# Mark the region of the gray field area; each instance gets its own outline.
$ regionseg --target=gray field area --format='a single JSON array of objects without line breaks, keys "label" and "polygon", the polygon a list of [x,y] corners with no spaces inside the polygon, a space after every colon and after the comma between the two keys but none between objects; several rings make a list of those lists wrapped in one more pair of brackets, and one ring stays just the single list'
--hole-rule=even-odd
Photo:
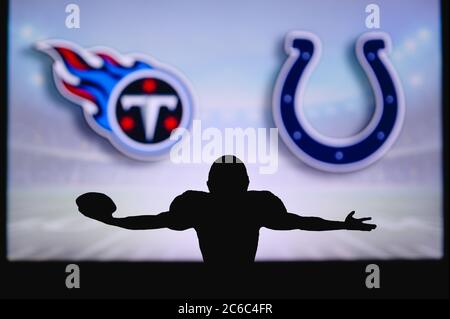
[{"label": "gray field area", "polygon": [[[8,222],[8,255],[10,260],[177,260],[201,260],[195,231],[191,230],[180,232],[165,230],[135,231],[123,230],[88,219],[78,213],[73,199],[84,190],[41,189],[32,191],[13,191],[9,197],[10,211]],[[436,195],[419,190],[409,191],[401,194],[392,195],[361,191],[335,193],[326,197],[329,207],[318,204],[317,214],[324,218],[337,219],[344,216],[350,200],[355,207],[372,207],[368,210],[357,210],[357,215],[372,216],[379,227],[370,233],[344,231],[324,232],[291,231],[281,232],[262,229],[260,233],[260,241],[256,260],[323,260],[327,259],[402,258],[440,258],[442,249],[442,235],[440,215],[441,207]],[[129,193],[112,190],[119,208],[124,207],[126,212],[120,211],[116,215],[138,214],[145,213],[145,209],[137,210],[139,206],[135,199],[147,197],[144,191],[133,190]],[[319,204],[323,196],[304,193],[300,196],[315,197]],[[161,190],[161,194],[152,194],[155,198],[168,197]],[[330,209],[334,209],[333,213],[325,213]],[[285,198],[291,198],[290,194],[286,194]],[[167,208],[171,199],[167,198]],[[43,202],[52,204],[43,206]]]}]

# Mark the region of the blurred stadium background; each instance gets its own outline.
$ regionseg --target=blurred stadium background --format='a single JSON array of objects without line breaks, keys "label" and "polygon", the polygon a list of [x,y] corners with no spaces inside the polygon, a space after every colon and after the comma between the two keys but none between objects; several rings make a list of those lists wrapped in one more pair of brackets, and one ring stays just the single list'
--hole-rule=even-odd
[{"label": "blurred stadium background", "polygon": [[[194,230],[179,232],[166,230],[128,231],[104,225],[78,214],[74,198],[90,190],[109,194],[119,206],[117,216],[158,212],[167,210],[173,198],[187,189],[205,190],[209,164],[176,165],[167,160],[153,163],[145,163],[126,158],[87,126],[80,107],[64,99],[57,91],[53,82],[50,58],[32,48],[36,41],[49,38],[62,38],[86,47],[101,45],[109,46],[122,53],[139,52],[152,56],[179,69],[191,82],[198,101],[196,119],[202,119],[202,127],[274,127],[271,117],[271,97],[274,81],[285,58],[282,48],[283,37],[289,30],[308,30],[317,34],[323,43],[322,60],[310,79],[305,98],[305,112],[312,125],[322,133],[338,137],[354,134],[367,123],[373,110],[373,96],[352,52],[355,39],[365,30],[365,1],[264,1],[210,3],[206,1],[181,2],[134,1],[130,6],[124,1],[77,1],[81,9],[81,29],[71,30],[64,28],[65,4],[52,1],[18,1],[10,2],[9,40],[8,177],[7,211],[8,255],[9,260],[202,260]],[[405,92],[407,113],[403,130],[397,142],[384,158],[362,171],[346,174],[329,174],[312,169],[293,156],[279,140],[279,169],[274,175],[259,175],[255,164],[248,166],[252,189],[268,189],[280,197],[290,212],[342,220],[350,210],[356,210],[357,216],[371,216],[379,228],[370,233],[340,231],[320,233],[299,231],[279,232],[261,229],[257,260],[315,260],[381,258],[439,258],[442,254],[442,221],[441,58],[439,1],[380,1],[382,30],[391,34],[393,45],[391,60],[400,77]]]}]

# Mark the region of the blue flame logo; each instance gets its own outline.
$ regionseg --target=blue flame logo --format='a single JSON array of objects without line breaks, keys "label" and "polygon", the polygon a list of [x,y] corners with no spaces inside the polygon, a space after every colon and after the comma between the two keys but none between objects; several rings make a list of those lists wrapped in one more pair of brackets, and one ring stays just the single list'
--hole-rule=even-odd
[{"label": "blue flame logo", "polygon": [[67,41],[61,40],[47,40],[36,43],[37,49],[50,55],[53,59],[53,75],[55,83],[60,93],[68,99],[82,107],[86,120],[97,133],[109,139],[116,148],[134,158],[147,160],[164,155],[176,141],[166,142],[162,148],[155,145],[144,147],[136,146],[135,140],[130,142],[119,137],[124,135],[119,126],[115,125],[109,108],[115,107],[117,101],[110,101],[115,89],[125,80],[144,71],[161,73],[173,79],[179,91],[183,91],[181,95],[186,97],[182,104],[185,115],[179,126],[187,128],[190,124],[192,116],[192,100],[189,87],[179,74],[149,57],[140,55],[121,55],[109,48],[97,47],[87,50]]}]

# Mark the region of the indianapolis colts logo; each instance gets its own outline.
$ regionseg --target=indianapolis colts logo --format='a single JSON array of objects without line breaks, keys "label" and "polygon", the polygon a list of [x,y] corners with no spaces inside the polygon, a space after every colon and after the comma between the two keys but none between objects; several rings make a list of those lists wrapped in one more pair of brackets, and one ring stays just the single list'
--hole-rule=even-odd
[{"label": "indianapolis colts logo", "polygon": [[86,50],[72,43],[60,40],[47,40],[37,44],[38,49],[47,53],[54,59],[53,68],[54,79],[59,92],[68,99],[81,106],[87,121],[93,130],[107,139],[120,151],[133,158],[144,160],[156,159],[168,153],[173,145],[179,141],[168,138],[175,128],[183,128],[188,129],[192,121],[193,114],[193,99],[187,82],[177,71],[148,57],[134,54],[126,55],[121,55],[108,48],[98,47]]},{"label": "indianapolis colts logo", "polygon": [[401,130],[405,114],[404,98],[400,83],[394,70],[388,59],[391,46],[390,38],[387,34],[378,32],[368,32],[359,37],[355,47],[357,58],[368,78],[375,97],[375,112],[369,123],[362,131],[355,135],[347,138],[332,138],[321,135],[310,126],[306,120],[302,108],[302,96],[304,92],[305,83],[320,58],[321,44],[316,35],[306,32],[295,31],[288,34],[285,40],[285,48],[288,58],[281,70],[276,83],[273,98],[273,113],[275,123],[279,130],[281,137],[290,150],[298,157],[306,163],[318,169],[333,172],[349,172],[364,168],[381,158],[388,150],[396,140]]}]

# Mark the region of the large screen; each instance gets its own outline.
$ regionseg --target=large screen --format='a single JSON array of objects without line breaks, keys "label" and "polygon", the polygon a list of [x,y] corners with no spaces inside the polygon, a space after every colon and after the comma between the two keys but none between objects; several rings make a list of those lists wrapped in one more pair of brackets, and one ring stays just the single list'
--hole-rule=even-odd
[{"label": "large screen", "polygon": [[442,102],[441,97],[442,62],[440,2],[436,0],[318,1],[127,1],[109,0],[60,2],[10,0],[8,37],[7,230],[7,258],[12,261],[88,260],[103,261],[202,261],[196,230],[130,230],[112,227],[79,214],[75,199],[85,192],[102,192],[113,198],[117,206],[116,217],[167,212],[174,198],[188,190],[208,191],[207,180],[212,161],[223,154],[237,155],[247,167],[250,190],[267,190],[279,197],[289,213],[341,221],[353,210],[358,217],[370,216],[378,228],[370,232],[336,231],[325,232],[260,230],[256,261],[348,260],[371,259],[437,259],[443,256]]}]

